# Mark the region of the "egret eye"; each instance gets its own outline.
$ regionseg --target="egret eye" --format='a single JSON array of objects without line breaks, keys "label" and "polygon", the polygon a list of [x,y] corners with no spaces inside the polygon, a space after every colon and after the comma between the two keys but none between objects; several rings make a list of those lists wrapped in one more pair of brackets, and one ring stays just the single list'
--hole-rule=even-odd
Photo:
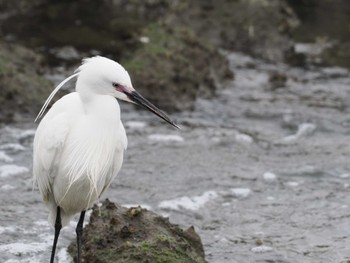
[{"label": "egret eye", "polygon": [[113,88],[117,91],[122,92],[122,85],[121,85],[117,83],[113,82],[112,84]]}]

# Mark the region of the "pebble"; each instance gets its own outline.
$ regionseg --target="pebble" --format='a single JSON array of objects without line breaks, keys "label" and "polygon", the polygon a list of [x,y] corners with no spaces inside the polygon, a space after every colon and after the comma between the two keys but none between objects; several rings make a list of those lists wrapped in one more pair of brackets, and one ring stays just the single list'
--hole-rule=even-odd
[{"label": "pebble", "polygon": [[139,39],[140,42],[144,44],[148,44],[150,41],[149,37],[145,36],[141,36]]},{"label": "pebble", "polygon": [[202,207],[208,202],[218,197],[218,194],[214,191],[208,191],[199,196],[188,197],[186,196],[170,200],[163,201],[159,203],[158,207],[162,209],[175,210],[181,210],[181,208],[193,211],[200,209]]}]

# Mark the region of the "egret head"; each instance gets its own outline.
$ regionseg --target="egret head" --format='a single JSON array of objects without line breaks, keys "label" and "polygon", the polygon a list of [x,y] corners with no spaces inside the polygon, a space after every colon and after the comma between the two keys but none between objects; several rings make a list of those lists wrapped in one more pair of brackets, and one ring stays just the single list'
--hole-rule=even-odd
[{"label": "egret head", "polygon": [[103,95],[110,95],[118,99],[130,102],[132,102],[128,97],[124,91],[131,93],[134,89],[132,85],[130,77],[127,71],[118,63],[110,59],[104,57],[98,56],[93,57],[84,59],[82,64],[77,70],[79,73],[77,83],[77,91],[81,93],[86,93],[90,95],[98,94]]},{"label": "egret head", "polygon": [[99,56],[88,58],[83,60],[83,64],[78,69],[77,90],[82,89],[91,95],[96,94],[105,95],[109,95],[121,100],[137,104],[152,112],[170,124],[177,128],[179,128],[167,115],[156,107],[133,88],[129,74],[120,64],[110,59]]},{"label": "egret head", "polygon": [[35,120],[38,120],[44,113],[50,102],[56,93],[69,81],[74,77],[78,77],[76,87],[77,91],[83,96],[87,98],[91,98],[91,96],[102,95],[109,95],[118,99],[134,103],[142,106],[155,114],[173,126],[179,128],[168,116],[147,100],[133,88],[129,74],[119,63],[107,58],[99,56],[95,56],[95,57],[84,59],[82,65],[77,69],[76,73],[62,81],[52,92],[45,102]]}]

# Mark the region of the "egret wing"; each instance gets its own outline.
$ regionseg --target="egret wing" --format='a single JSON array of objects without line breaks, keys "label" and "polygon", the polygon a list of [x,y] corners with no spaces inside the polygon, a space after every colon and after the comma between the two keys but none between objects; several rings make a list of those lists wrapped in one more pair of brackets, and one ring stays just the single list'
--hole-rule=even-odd
[{"label": "egret wing", "polygon": [[59,100],[50,110],[41,121],[38,127],[35,135],[33,149],[34,147],[33,160],[33,170],[34,182],[38,187],[46,203],[49,199],[49,195],[52,191],[51,187],[60,162],[60,157],[65,145],[65,141],[70,130],[76,118],[75,117],[79,111],[79,103],[76,103],[76,97],[74,93],[71,95],[67,95]]}]

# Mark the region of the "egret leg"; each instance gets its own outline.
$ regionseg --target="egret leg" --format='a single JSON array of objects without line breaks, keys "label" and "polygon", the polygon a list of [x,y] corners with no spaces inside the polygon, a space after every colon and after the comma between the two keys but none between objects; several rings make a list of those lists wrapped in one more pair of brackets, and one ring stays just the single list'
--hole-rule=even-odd
[{"label": "egret leg", "polygon": [[85,215],[85,211],[82,211],[76,228],[77,240],[77,251],[78,249],[77,262],[80,263],[81,263],[81,245],[82,241],[83,225]]},{"label": "egret leg", "polygon": [[52,250],[50,263],[53,263],[54,261],[56,247],[57,243],[61,228],[62,228],[61,217],[61,210],[59,206],[57,206],[57,210],[55,224],[55,233],[53,245]]}]

